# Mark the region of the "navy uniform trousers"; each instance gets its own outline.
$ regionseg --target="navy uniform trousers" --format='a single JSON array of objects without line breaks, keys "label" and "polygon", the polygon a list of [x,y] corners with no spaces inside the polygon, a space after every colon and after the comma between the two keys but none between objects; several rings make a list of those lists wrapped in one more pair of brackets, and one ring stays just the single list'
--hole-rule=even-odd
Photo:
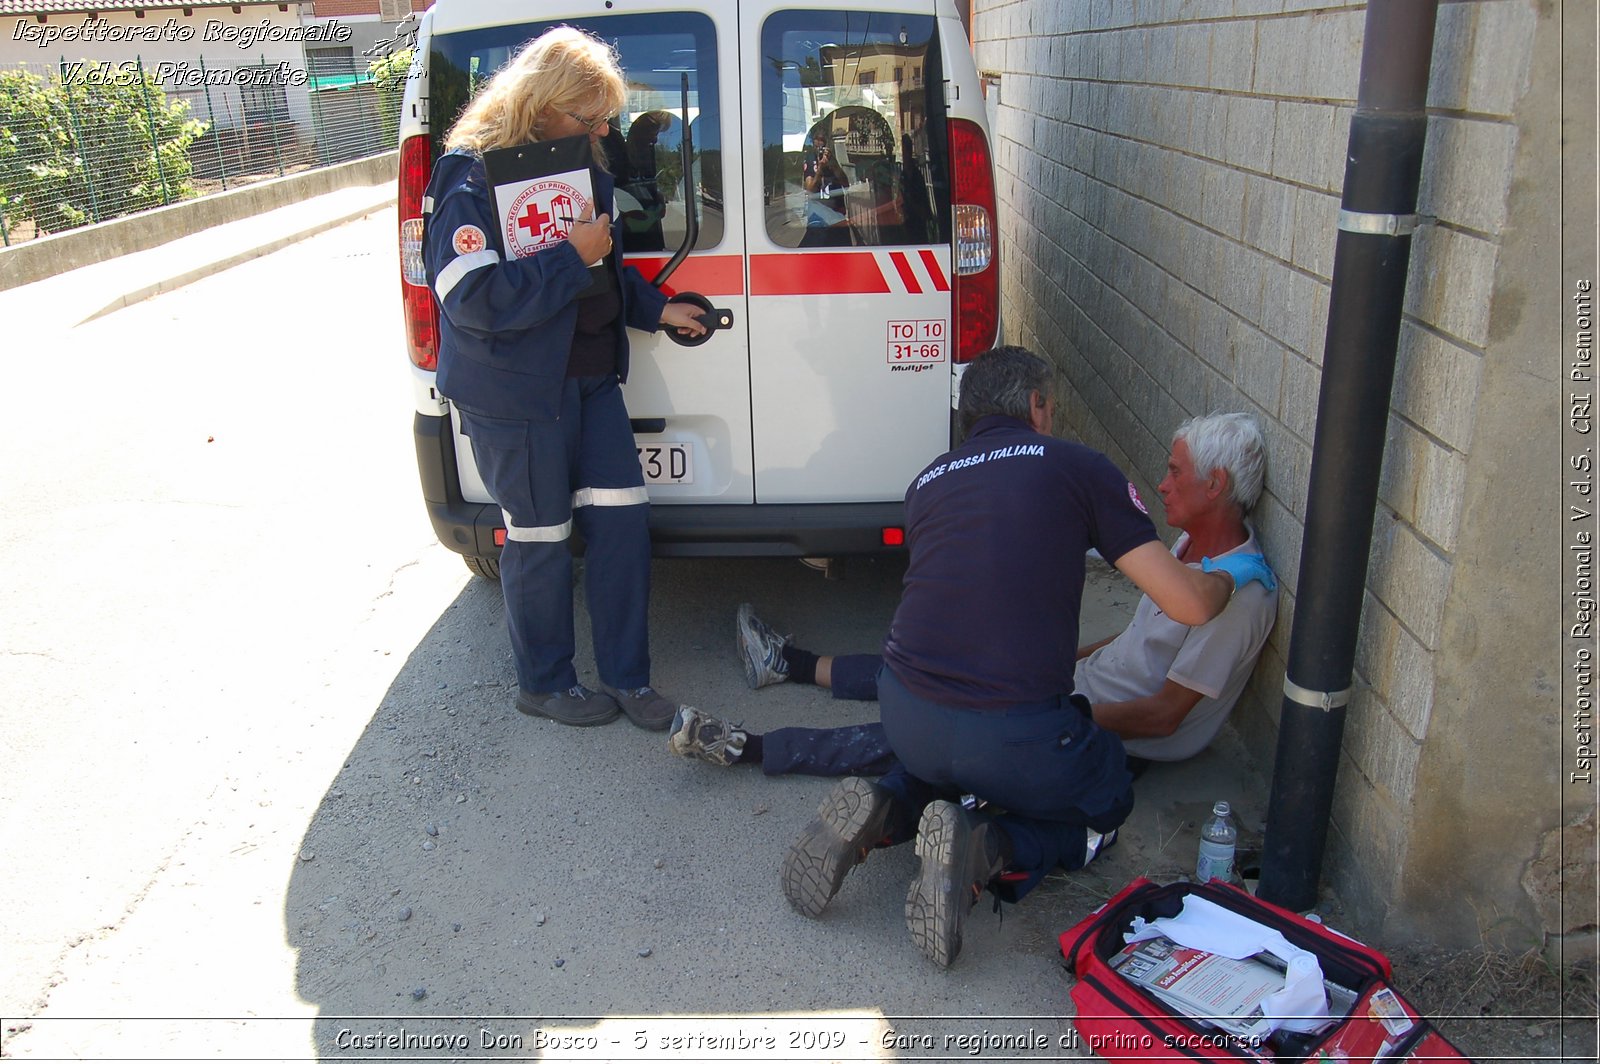
[{"label": "navy uniform trousers", "polygon": [[798,774],[826,777],[852,776],[880,776],[890,771],[897,762],[881,724],[874,722],[830,728],[783,727],[764,733],[762,737],[761,769],[766,776]]},{"label": "navy uniform trousers", "polygon": [[564,691],[579,683],[574,668],[573,563],[568,541],[575,525],[585,541],[584,582],[600,681],[618,689],[635,689],[650,683],[647,619],[651,552],[648,525],[648,497],[621,391],[614,375],[565,379],[558,419],[551,421],[501,419],[461,410],[461,419],[486,487],[503,511],[507,533],[499,567],[519,687],[534,694]]},{"label": "navy uniform trousers", "polygon": [[[912,839],[922,808],[933,800],[957,800],[970,793],[1004,810],[995,817],[1012,841],[1014,870],[1025,875],[1009,877],[996,892],[1006,901],[1016,901],[1055,867],[1073,871],[1085,864],[1087,827],[1103,833],[1119,826],[1132,809],[1131,779],[1120,738],[1093,724],[1087,701],[1078,696],[993,713],[940,705],[912,694],[885,668],[872,679],[873,689],[881,689],[883,722],[832,728],[780,728],[763,734],[761,771],[768,775],[873,776],[897,798],[897,815],[885,828],[890,845]],[[838,658],[835,665],[834,688],[839,692]],[[854,656],[863,667],[874,656]]]},{"label": "navy uniform trousers", "polygon": [[1087,700],[1077,695],[995,711],[974,710],[940,704],[911,693],[887,667],[878,674],[883,728],[899,761],[877,782],[895,796],[897,817],[886,828],[890,844],[911,839],[922,807],[935,800],[957,801],[969,793],[1001,810],[991,815],[1013,844],[1010,869],[1020,875],[1007,877],[995,890],[1000,899],[1016,902],[1057,866],[1071,872],[1085,864],[1088,827],[1103,833],[1118,827],[1132,810],[1133,794],[1121,739],[1093,723]]},{"label": "navy uniform trousers", "polygon": [[[895,760],[880,723],[868,723],[826,729],[791,727],[775,729],[763,734],[761,768],[765,775],[801,774],[828,777],[851,775],[880,776],[889,771]],[[884,661],[880,655],[839,655],[833,659],[830,690],[835,700],[874,701],[878,699],[878,673]]]},{"label": "navy uniform trousers", "polygon": [[[881,723],[873,722],[828,728],[783,727],[764,733],[762,740],[761,769],[768,776],[799,774],[826,777],[853,776],[882,776],[892,769],[896,760]],[[878,674],[884,661],[880,655],[839,655],[833,661],[830,689],[834,700],[874,701],[878,700]],[[1126,764],[1136,779],[1152,762],[1129,755]]]}]

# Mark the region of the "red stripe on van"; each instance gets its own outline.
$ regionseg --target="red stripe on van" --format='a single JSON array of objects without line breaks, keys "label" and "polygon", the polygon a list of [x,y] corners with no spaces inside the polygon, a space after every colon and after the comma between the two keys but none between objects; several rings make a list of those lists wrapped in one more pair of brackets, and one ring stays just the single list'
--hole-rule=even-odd
[{"label": "red stripe on van", "polygon": [[912,294],[920,294],[922,289],[914,270],[903,252],[891,252],[890,257],[908,291]]},{"label": "red stripe on van", "polygon": [[[684,260],[674,272],[663,290],[671,295],[684,291],[692,291],[708,296],[742,295],[744,291],[743,257],[736,255],[690,256]],[[626,263],[635,267],[647,278],[653,278],[669,259],[665,256],[625,256]]]},{"label": "red stripe on van", "polygon": [[931,278],[936,291],[947,292],[951,289],[935,254],[930,250],[923,248],[920,252],[921,259]]},{"label": "red stripe on van", "polygon": [[751,255],[750,260],[750,292],[751,296],[778,295],[880,294],[892,291],[872,252],[790,253]]}]

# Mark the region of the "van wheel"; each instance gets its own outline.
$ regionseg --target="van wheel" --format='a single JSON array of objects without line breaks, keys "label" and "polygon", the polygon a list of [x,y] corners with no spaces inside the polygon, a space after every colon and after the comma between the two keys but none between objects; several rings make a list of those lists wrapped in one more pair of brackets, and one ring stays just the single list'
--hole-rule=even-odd
[{"label": "van wheel", "polygon": [[462,556],[468,569],[476,575],[490,581],[498,583],[500,579],[500,567],[498,557]]}]

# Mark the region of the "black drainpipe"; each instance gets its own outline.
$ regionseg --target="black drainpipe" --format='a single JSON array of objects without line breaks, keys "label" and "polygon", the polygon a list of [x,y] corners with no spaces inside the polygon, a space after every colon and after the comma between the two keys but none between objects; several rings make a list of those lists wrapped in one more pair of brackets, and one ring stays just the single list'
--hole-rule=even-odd
[{"label": "black drainpipe", "polygon": [[1350,690],[1408,271],[1426,129],[1425,109],[1438,0],[1371,0],[1367,9],[1357,105],[1350,129],[1296,601],[1258,895],[1297,912],[1315,907]]}]

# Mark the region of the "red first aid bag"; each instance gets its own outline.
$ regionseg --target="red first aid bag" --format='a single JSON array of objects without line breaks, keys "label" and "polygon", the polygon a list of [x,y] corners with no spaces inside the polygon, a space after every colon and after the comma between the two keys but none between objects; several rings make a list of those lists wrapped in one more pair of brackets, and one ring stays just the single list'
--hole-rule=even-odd
[{"label": "red first aid bag", "polygon": [[[1393,989],[1391,965],[1382,953],[1321,925],[1220,882],[1159,884],[1140,877],[1060,937],[1060,946],[1076,982],[1070,993],[1077,1011],[1073,1021],[1086,1049],[1106,1059],[1117,1061],[1335,1061],[1341,1064],[1373,1064],[1380,1061],[1467,1060]],[[1145,988],[1121,974],[1109,962],[1121,951],[1136,916],[1148,921],[1179,915],[1185,897],[1194,895],[1280,932],[1292,945],[1316,954],[1325,980],[1351,990],[1355,1002],[1318,1034],[1300,1034],[1280,1030],[1261,1040],[1243,1039],[1174,1010]]]}]

